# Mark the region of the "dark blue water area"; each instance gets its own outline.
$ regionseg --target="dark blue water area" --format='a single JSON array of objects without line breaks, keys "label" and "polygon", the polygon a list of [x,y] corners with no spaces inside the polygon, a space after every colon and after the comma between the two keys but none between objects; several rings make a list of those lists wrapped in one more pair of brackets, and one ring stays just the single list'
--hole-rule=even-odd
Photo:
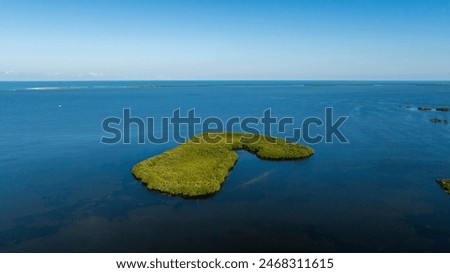
[{"label": "dark blue water area", "polygon": [[[235,81],[203,82],[0,82],[0,252],[450,252],[450,198],[434,180],[450,176],[450,124],[429,122],[430,118],[450,119],[450,112],[418,111],[419,106],[450,106],[450,82],[374,82]],[[312,146],[316,151],[312,157],[298,161],[263,161],[244,151],[239,151],[237,164],[217,194],[207,199],[189,200],[150,191],[131,175],[133,164],[178,145],[172,138],[167,144],[137,143],[137,129],[133,126],[131,143],[101,144],[101,137],[108,136],[102,129],[102,120],[112,116],[121,117],[125,107],[136,117],[170,117],[178,107],[184,116],[193,107],[200,118],[215,116],[223,120],[233,117],[261,116],[269,107],[275,117],[293,117],[296,123],[284,133],[271,132],[278,136],[286,136],[306,118],[312,116],[324,119],[326,107],[332,107],[335,121],[339,116],[349,116],[340,129],[350,143],[340,143],[335,137],[332,143],[321,142]],[[311,126],[311,134],[324,134],[324,127]]]}]

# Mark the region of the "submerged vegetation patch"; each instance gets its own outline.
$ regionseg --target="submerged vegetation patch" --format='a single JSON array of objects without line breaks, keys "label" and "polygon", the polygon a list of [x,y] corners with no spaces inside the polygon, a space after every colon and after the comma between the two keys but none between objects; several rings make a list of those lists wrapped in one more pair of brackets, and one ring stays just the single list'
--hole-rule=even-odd
[{"label": "submerged vegetation patch", "polygon": [[440,179],[436,180],[436,181],[447,194],[450,194],[450,179]]},{"label": "submerged vegetation patch", "polygon": [[189,197],[196,197],[207,196],[219,191],[230,170],[235,166],[238,157],[235,150],[245,150],[254,154],[261,159],[272,160],[290,160],[306,158],[314,153],[313,149],[304,145],[289,142],[284,139],[247,133],[213,133],[209,132],[197,135],[180,145],[155,156],[142,161],[135,165],[132,170],[133,175],[150,189],[174,195]]},{"label": "submerged vegetation patch", "polygon": [[427,106],[423,106],[425,107],[418,107],[418,110],[423,111],[430,111],[434,108]]},{"label": "submerged vegetation patch", "polygon": [[448,123],[450,122],[446,119],[443,119],[435,117],[433,118],[432,119],[431,117],[430,122],[437,123]]}]

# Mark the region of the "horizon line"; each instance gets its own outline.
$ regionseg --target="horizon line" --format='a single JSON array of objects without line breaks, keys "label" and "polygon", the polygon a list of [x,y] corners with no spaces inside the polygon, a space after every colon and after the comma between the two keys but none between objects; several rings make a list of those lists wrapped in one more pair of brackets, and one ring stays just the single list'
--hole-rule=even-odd
[{"label": "horizon line", "polygon": [[251,81],[257,81],[261,82],[268,81],[308,81],[337,82],[341,81],[342,82],[346,81],[361,82],[404,82],[408,81],[425,82],[450,82],[450,79],[169,79],[171,80],[166,79],[162,80],[158,79],[70,79],[58,80],[54,79],[42,80],[43,79],[35,80],[4,80],[0,79],[0,82],[103,82],[112,81],[116,82],[149,81],[168,82],[181,81],[201,81],[205,82],[218,81],[232,81],[236,82]]}]

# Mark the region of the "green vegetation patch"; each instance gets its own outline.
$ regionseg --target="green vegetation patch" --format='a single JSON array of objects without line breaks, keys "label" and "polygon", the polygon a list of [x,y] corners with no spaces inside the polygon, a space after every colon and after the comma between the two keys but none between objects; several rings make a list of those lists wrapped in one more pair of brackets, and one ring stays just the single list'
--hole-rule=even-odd
[{"label": "green vegetation patch", "polygon": [[[438,111],[444,112],[448,112],[450,111],[450,107],[436,107],[435,110]],[[429,111],[433,110],[433,108],[429,106],[424,106],[416,108],[421,111]]]},{"label": "green vegetation patch", "polygon": [[222,184],[235,164],[238,157],[235,150],[243,149],[255,154],[261,159],[274,160],[288,160],[301,159],[312,155],[315,151],[307,146],[289,142],[284,139],[245,133],[209,133],[198,134],[183,144],[140,162],[133,167],[132,172],[135,177],[140,180],[150,189],[174,195],[189,197],[198,197],[210,195],[220,190]]},{"label": "green vegetation patch", "polygon": [[450,179],[440,179],[436,180],[436,181],[447,194],[450,194]]},{"label": "green vegetation patch", "polygon": [[450,111],[450,108],[448,107],[437,107],[436,110],[439,111],[446,112]]}]

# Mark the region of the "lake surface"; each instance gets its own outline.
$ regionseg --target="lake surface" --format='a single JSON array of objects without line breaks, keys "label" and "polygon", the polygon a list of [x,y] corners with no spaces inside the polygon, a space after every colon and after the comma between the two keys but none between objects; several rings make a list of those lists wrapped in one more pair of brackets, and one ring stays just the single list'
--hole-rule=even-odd
[{"label": "lake surface", "polygon": [[[450,119],[450,112],[418,111],[419,106],[450,106],[450,83],[446,82],[229,82],[0,82],[0,252],[308,252],[450,252],[450,198],[434,180],[450,176],[450,124],[433,123],[428,120],[434,117]],[[149,191],[131,175],[133,164],[177,145],[174,141],[164,144],[137,144],[135,130],[130,144],[103,145],[100,140],[105,134],[101,126],[103,119],[112,116],[122,117],[123,108],[130,108],[133,116],[159,118],[171,115],[179,107],[183,115],[194,107],[199,117],[216,116],[224,120],[234,116],[260,116],[268,107],[276,117],[294,117],[297,124],[309,116],[323,118],[325,107],[333,107],[334,116],[349,116],[340,129],[348,140],[349,144],[321,142],[312,146],[316,152],[312,157],[299,161],[263,161],[244,151],[239,151],[239,160],[219,192],[209,199],[189,200]]]}]

